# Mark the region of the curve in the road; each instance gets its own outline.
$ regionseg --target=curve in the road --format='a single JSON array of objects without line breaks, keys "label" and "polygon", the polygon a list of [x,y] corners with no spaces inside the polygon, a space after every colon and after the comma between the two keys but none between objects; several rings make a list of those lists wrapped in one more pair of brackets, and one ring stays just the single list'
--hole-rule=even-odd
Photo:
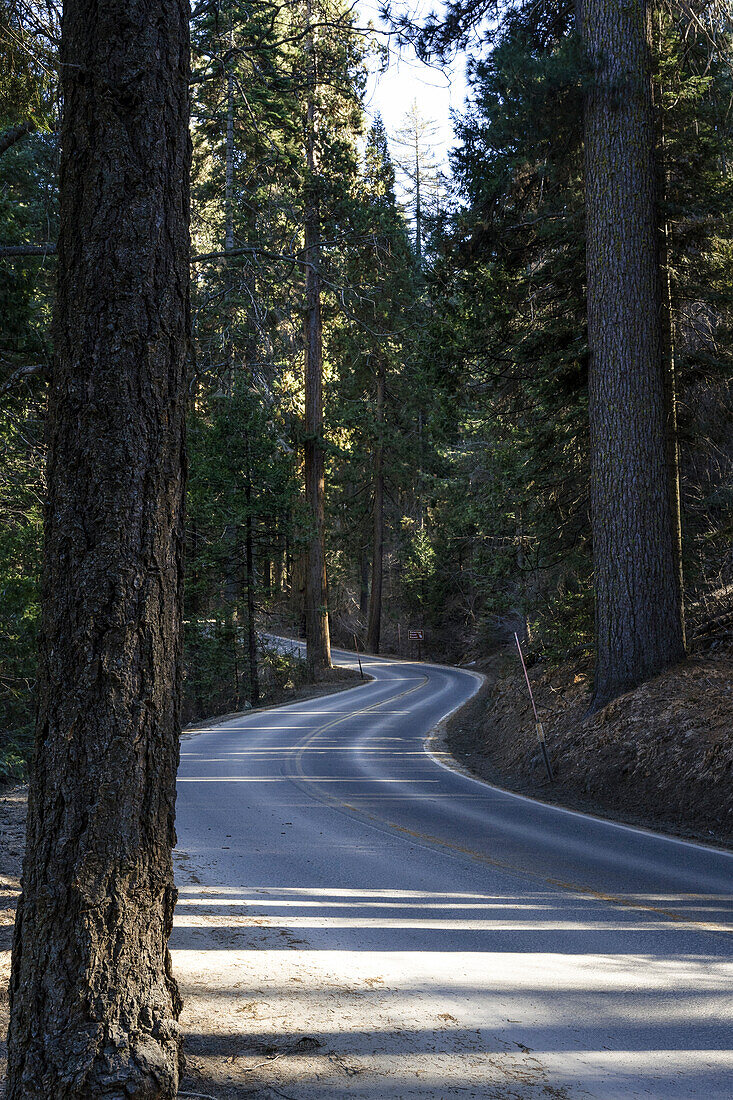
[{"label": "curve in the road", "polygon": [[[291,954],[283,961],[268,938],[264,953],[251,949],[242,965],[255,985],[263,964],[279,973],[276,1001],[318,1028],[328,1052],[297,1073],[291,1058],[278,1081],[304,1098],[346,1095],[324,1069],[348,1056],[356,1066],[348,1095],[397,1097],[568,1096],[728,1099],[733,1094],[729,1026],[733,898],[733,854],[542,804],[489,786],[450,767],[442,755],[425,751],[425,736],[478,689],[476,673],[431,665],[367,658],[370,683],[341,694],[250,715],[201,732],[183,744],[177,822],[184,865],[174,944],[183,952],[226,915],[231,953],[243,927],[292,938],[314,988],[346,983],[311,1019],[312,996],[299,991]],[[350,1013],[360,1026],[326,1026],[335,1012],[340,1021],[366,957],[379,972],[382,1006]],[[424,987],[419,1013],[408,993]],[[354,666],[354,656],[337,651],[337,662]],[[416,1084],[424,1056],[431,1071]],[[424,1020],[433,1024],[426,1044]]]}]

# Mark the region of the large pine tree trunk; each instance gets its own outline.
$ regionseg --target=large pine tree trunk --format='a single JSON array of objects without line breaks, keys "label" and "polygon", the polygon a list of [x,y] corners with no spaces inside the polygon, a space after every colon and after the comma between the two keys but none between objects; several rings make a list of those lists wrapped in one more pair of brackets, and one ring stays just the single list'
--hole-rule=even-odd
[{"label": "large pine tree trunk", "polygon": [[370,568],[368,550],[367,546],[362,546],[360,556],[360,575],[359,614],[362,622],[366,622],[368,617],[369,597],[369,588]]},{"label": "large pine tree trunk", "polygon": [[275,533],[273,551],[274,555],[273,560],[272,579],[274,594],[279,597],[283,591],[287,571],[286,562],[286,539],[283,533],[282,528],[283,520],[276,518],[274,525]]},{"label": "large pine tree trunk", "polygon": [[380,365],[377,372],[376,383],[376,420],[377,438],[374,451],[372,576],[371,580],[366,647],[369,652],[378,654],[380,645],[383,578],[384,520],[384,459],[383,434],[385,403],[385,377],[384,368]]},{"label": "large pine tree trunk", "polygon": [[[313,675],[331,666],[329,627],[327,609],[327,591],[325,555],[325,478],[323,446],[322,345],[319,278],[316,270],[309,268],[307,278],[305,403],[305,440],[304,449],[305,491],[311,527],[307,548],[305,579],[305,613],[307,660]],[[306,223],[306,256],[313,259],[317,253],[310,217]]]},{"label": "large pine tree trunk", "polygon": [[49,457],[36,755],[31,778],[26,856],[13,951],[8,1098],[14,1100],[175,1097],[179,1075],[178,996],[167,947],[175,900],[172,869],[180,691],[185,381],[188,293],[188,5],[182,0],[65,0],[62,53],[63,111],[60,232],[54,363],[48,422]]},{"label": "large pine tree trunk", "polygon": [[249,434],[245,430],[245,455],[246,459],[245,478],[245,504],[246,508],[245,525],[245,580],[247,607],[247,637],[249,684],[249,702],[254,706],[258,706],[260,696],[257,654],[255,593],[255,578],[256,574],[254,557],[252,499],[252,482]]},{"label": "large pine tree trunk", "polygon": [[676,561],[672,503],[666,467],[662,289],[656,201],[654,114],[650,70],[650,30],[647,0],[583,0],[580,16],[581,34],[595,75],[586,97],[585,128],[588,319],[591,357],[589,387],[592,476],[592,513],[595,574],[597,657],[594,709],[678,660],[684,653],[679,576]]},{"label": "large pine tree trunk", "polygon": [[305,350],[305,443],[304,448],[305,492],[311,527],[307,548],[305,583],[305,625],[307,660],[311,674],[316,676],[331,665],[330,640],[327,606],[327,584],[325,558],[325,481],[323,439],[323,380],[320,260],[321,256],[320,211],[316,165],[317,160],[316,143],[317,109],[315,97],[318,79],[316,50],[312,25],[311,2],[307,0],[309,87],[306,109],[306,159],[307,171],[304,234],[306,269]]}]

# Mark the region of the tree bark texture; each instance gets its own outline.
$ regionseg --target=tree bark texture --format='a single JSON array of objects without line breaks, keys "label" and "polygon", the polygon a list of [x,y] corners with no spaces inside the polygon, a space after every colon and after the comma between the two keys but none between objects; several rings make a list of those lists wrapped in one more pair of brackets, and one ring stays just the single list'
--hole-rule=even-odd
[{"label": "tree bark texture", "polygon": [[252,483],[250,453],[249,434],[245,430],[245,450],[246,458],[245,481],[245,502],[246,506],[245,527],[245,578],[247,613],[248,668],[249,676],[249,701],[252,706],[258,706],[260,697],[257,652],[255,593],[255,577],[256,573],[254,555],[252,501]]},{"label": "tree bark texture", "polygon": [[373,464],[373,531],[372,568],[366,648],[370,652],[378,655],[380,644],[382,603],[383,573],[384,525],[384,453],[383,436],[385,409],[385,370],[380,364],[376,377],[376,424],[377,438],[375,444]]},{"label": "tree bark texture", "polygon": [[[329,629],[327,610],[327,590],[325,558],[325,478],[323,444],[322,333],[319,278],[317,272],[309,268],[306,277],[306,314],[305,435],[304,456],[306,501],[310,515],[311,533],[308,540],[305,582],[305,603],[307,659],[312,672],[316,673],[331,666]],[[317,249],[308,219],[306,223],[306,256],[313,259]]]},{"label": "tree bark texture", "polygon": [[584,0],[580,17],[582,38],[594,75],[585,100],[585,171],[589,340],[591,357],[589,385],[597,653],[594,709],[680,659],[684,652],[679,577],[676,565],[672,504],[666,466],[662,287],[656,199],[655,124],[651,82],[649,11],[646,0]]},{"label": "tree bark texture", "polygon": [[313,34],[311,6],[309,1],[307,7],[308,28],[307,47],[309,56],[310,82],[306,107],[306,155],[307,175],[305,204],[304,235],[306,268],[305,349],[305,436],[304,455],[305,491],[311,527],[307,548],[305,584],[305,623],[307,662],[313,676],[331,666],[330,641],[327,605],[327,584],[325,558],[325,481],[323,439],[323,382],[320,253],[320,208],[318,191],[316,141],[317,111],[315,96],[317,81],[317,59]]},{"label": "tree bark texture", "polygon": [[149,1100],[176,1096],[179,1077],[178,995],[167,947],[176,896],[172,868],[180,696],[185,383],[189,271],[188,4],[183,0],[65,0],[62,32],[63,113],[59,258],[54,361],[48,420],[49,455],[36,751],[30,787],[27,845],[13,951],[8,1100]]},{"label": "tree bark texture", "polygon": [[368,553],[368,549],[365,545],[361,550],[360,559],[360,582],[359,611],[360,617],[363,622],[367,622],[368,617],[370,566]]},{"label": "tree bark texture", "polygon": [[272,583],[275,594],[281,594],[284,588],[287,571],[286,539],[280,529],[281,525],[281,521],[276,518],[274,522],[275,537],[274,542],[274,552],[272,572]]}]

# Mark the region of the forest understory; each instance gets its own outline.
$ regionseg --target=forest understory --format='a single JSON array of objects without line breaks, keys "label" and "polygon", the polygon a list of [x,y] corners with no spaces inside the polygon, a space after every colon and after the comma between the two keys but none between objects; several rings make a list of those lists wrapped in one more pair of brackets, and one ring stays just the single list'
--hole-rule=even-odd
[{"label": "forest understory", "polygon": [[[358,683],[331,668],[331,645],[482,671],[488,685],[444,732],[456,761],[495,785],[558,804],[719,845],[733,843],[733,35],[729,0],[452,1],[423,20],[385,4],[375,27],[343,0],[81,2],[0,0],[0,860],[4,982],[24,843],[25,781],[31,790],[24,886],[15,952],[8,1100],[74,1100],[103,1094],[118,1071],[125,1095],[174,1097],[178,1088],[177,999],[165,952],[171,925],[191,1056],[185,1096],[289,1096],[300,1065],[334,1076],[338,1100],[361,1070],[356,1052],[327,1039],[331,1017],[359,1018],[366,1067],[376,1018],[388,1036],[394,1023],[368,991],[383,979],[360,959],[338,974],[291,932],[227,906],[192,929],[189,949],[173,904],[175,879],[196,892],[196,855],[175,851],[174,818],[180,729]],[[458,64],[465,78],[463,103],[452,111],[451,138],[406,94],[401,121],[375,110],[373,87],[406,50],[436,73]],[[431,1034],[411,1055],[444,1058],[439,1072],[458,1072],[457,1048],[435,1047],[441,1019],[408,1010],[404,1030]],[[523,647],[557,778],[547,781],[515,641]],[[518,1096],[494,1085],[492,1055],[470,1048],[481,1096]],[[305,639],[305,656],[283,653],[272,633]],[[287,841],[276,839],[271,864],[285,868]],[[306,984],[319,992],[314,1014],[302,998]],[[246,955],[247,981],[230,968]]]}]

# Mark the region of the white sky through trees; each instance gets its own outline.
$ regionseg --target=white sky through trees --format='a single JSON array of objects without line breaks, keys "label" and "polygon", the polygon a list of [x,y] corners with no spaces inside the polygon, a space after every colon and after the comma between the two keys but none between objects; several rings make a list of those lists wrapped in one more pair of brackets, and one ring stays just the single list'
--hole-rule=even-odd
[{"label": "white sky through trees", "polygon": [[[461,54],[450,64],[429,66],[420,61],[411,48],[398,49],[385,33],[380,39],[389,45],[389,64],[386,72],[380,72],[378,58],[371,59],[371,70],[365,102],[369,118],[380,112],[390,139],[403,123],[406,112],[415,99],[424,118],[436,124],[435,148],[436,158],[444,172],[448,171],[447,153],[453,142],[453,128],[450,115],[451,109],[462,110],[466,94],[465,59]],[[371,20],[376,27],[382,27],[376,0],[360,0],[359,9],[363,26]],[[418,21],[437,5],[428,3],[404,4],[397,2],[394,6],[395,12],[408,13]]]}]

